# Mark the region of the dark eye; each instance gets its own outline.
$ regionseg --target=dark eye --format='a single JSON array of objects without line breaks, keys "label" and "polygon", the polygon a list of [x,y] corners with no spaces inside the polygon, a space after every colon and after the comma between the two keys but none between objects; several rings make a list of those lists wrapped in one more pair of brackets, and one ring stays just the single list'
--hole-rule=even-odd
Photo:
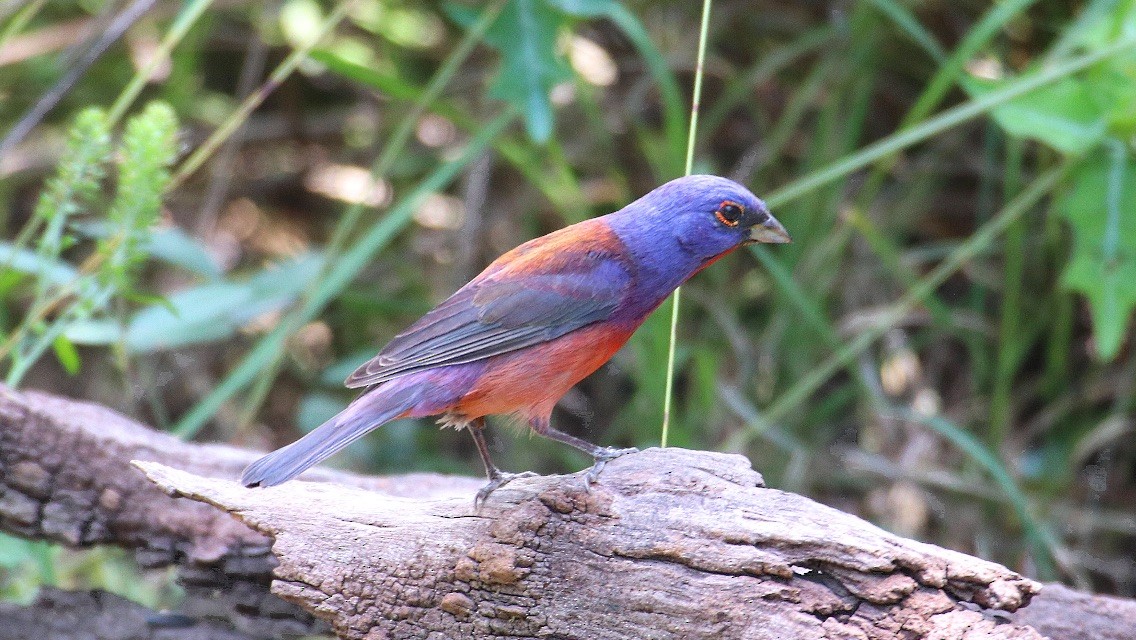
[{"label": "dark eye", "polygon": [[744,207],[732,201],[723,201],[715,213],[716,218],[725,225],[731,227],[737,226],[744,214]]}]

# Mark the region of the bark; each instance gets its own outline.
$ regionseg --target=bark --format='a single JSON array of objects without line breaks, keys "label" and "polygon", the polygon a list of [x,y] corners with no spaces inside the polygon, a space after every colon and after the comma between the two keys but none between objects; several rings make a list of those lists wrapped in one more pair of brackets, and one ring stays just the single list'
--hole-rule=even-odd
[{"label": "bark", "polygon": [[[0,619],[20,621],[20,637],[104,638],[91,620],[142,618],[149,626],[124,637],[191,638],[206,628],[221,638],[267,637],[318,631],[321,619],[343,638],[1008,638],[1123,638],[1136,628],[1136,602],[1088,596],[1060,588],[1041,586],[999,565],[887,533],[866,522],[796,495],[767,488],[742,456],[672,449],[652,449],[612,461],[589,491],[580,474],[519,479],[494,494],[478,512],[471,499],[481,480],[421,474],[371,480],[322,470],[276,488],[248,490],[233,480],[256,454],[227,447],[184,444],[101,408],[44,394],[0,392],[0,528],[26,536],[77,545],[112,544],[133,548],[145,564],[178,563],[189,594],[181,634],[170,635],[169,620],[107,594],[48,592],[32,607],[0,607]],[[51,626],[63,614],[83,623]]]},{"label": "bark", "polygon": [[1029,606],[1021,609],[1010,617],[1015,623],[1032,626],[1044,635],[1055,640],[1132,640],[1136,635],[1136,601],[1114,597],[1079,593],[1060,584],[1046,584],[1041,593],[1035,597]]},{"label": "bark", "polygon": [[996,564],[888,534],[866,522],[794,494],[762,487],[760,477],[741,456],[673,449],[652,449],[609,462],[598,484],[586,489],[581,475],[523,478],[494,493],[479,512],[467,496],[429,500],[393,498],[335,484],[296,482],[252,492],[229,480],[203,478],[156,463],[137,462],[152,480],[171,493],[214,504],[275,539],[274,552],[280,560],[273,591],[328,620],[342,638],[427,637],[620,638],[803,638],[846,637],[1041,638],[1033,629],[996,620],[983,609],[1013,611],[1027,603],[1040,586]]},{"label": "bark", "polygon": [[[0,384],[0,530],[32,539],[47,540],[77,547],[108,544],[131,549],[143,568],[179,564],[179,581],[187,592],[183,610],[192,617],[226,620],[231,628],[264,638],[319,632],[327,627],[308,612],[268,593],[276,561],[270,552],[271,540],[209,505],[186,500],[173,500],[129,464],[133,458],[163,462],[205,477],[235,478],[259,453],[225,446],[190,444],[151,429],[100,406],[37,392],[15,392]],[[417,497],[462,494],[481,485],[474,479],[422,474],[385,478],[364,478],[320,469],[304,477],[362,487],[375,492]],[[30,631],[43,628],[27,622],[38,615],[41,625],[49,625],[67,603],[81,602],[56,598],[22,613],[27,638],[50,637]],[[90,628],[89,638],[102,638],[96,628]]]}]

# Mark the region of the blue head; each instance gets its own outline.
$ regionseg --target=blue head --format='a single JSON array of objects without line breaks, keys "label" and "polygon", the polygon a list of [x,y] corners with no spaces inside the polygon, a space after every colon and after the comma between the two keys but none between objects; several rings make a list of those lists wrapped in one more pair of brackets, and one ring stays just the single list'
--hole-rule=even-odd
[{"label": "blue head", "polygon": [[757,242],[770,243],[786,243],[791,239],[782,225],[769,212],[764,203],[743,186],[729,179],[708,175],[695,175],[673,180],[655,189],[621,210],[608,216],[608,222],[632,252],[641,265],[653,270],[667,273],[670,277],[660,279],[659,286],[673,288],[715,259],[740,246]]}]

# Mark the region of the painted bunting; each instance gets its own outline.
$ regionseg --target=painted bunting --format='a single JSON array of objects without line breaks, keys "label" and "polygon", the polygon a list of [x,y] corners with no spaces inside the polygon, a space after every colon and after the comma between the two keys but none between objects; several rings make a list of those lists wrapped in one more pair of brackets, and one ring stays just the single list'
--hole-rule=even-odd
[{"label": "painted bunting", "polygon": [[287,481],[381,425],[397,418],[440,416],[440,424],[470,431],[490,481],[476,496],[479,504],[494,490],[522,474],[504,473],[492,463],[483,432],[487,414],[510,414],[525,420],[536,433],[578,448],[595,458],[587,480],[594,483],[605,462],[636,450],[601,447],[552,428],[550,418],[554,406],[569,389],[610,359],[652,312],[683,282],[739,246],[756,242],[786,243],[791,237],[758,198],[738,183],[716,176],[696,175],[670,181],[616,212],[575,224],[525,243],[499,257],[480,274],[398,336],[346,380],[346,387],[367,389],[343,411],[297,441],[252,463],[240,479],[247,486],[272,486]]}]

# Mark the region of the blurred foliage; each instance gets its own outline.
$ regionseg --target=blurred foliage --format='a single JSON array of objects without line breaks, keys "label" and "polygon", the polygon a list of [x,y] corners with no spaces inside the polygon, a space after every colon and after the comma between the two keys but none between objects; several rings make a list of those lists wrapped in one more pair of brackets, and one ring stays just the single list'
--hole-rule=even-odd
[{"label": "blurred foliage", "polygon": [[[815,496],[901,533],[996,560],[1028,574],[1122,595],[1135,593],[1136,364],[1131,317],[1136,298],[1136,6],[1134,0],[964,2],[880,0],[824,3],[722,0],[714,2],[695,169],[733,177],[765,196],[796,239],[792,245],[736,253],[699,275],[685,288],[672,440],[675,445],[746,453],[771,485]],[[23,140],[6,140],[0,159],[0,313],[9,381],[98,401],[183,436],[267,448],[287,443],[350,402],[343,375],[498,255],[532,236],[617,208],[682,171],[699,3],[578,0],[417,1],[405,0],[282,0],[266,2],[155,3],[83,75]],[[0,132],[9,135],[127,2],[59,0],[0,4]],[[650,446],[658,441],[668,329],[666,313],[653,316],[614,360],[568,395],[554,417],[560,427],[604,444]],[[3,537],[0,541],[0,596],[26,599],[37,584],[100,585],[155,604],[177,599],[165,575],[131,583],[129,562],[110,551],[73,552]],[[464,436],[438,432],[429,421],[402,421],[384,427],[334,462],[374,473],[426,470],[478,473],[476,454]],[[498,429],[492,443],[504,468],[564,472],[586,463],[575,451]]]},{"label": "blurred foliage", "polygon": [[[1136,301],[1136,178],[1136,160],[1132,156],[1129,142],[1136,136],[1136,51],[1130,50],[1106,60],[1081,77],[1064,79],[992,110],[994,120],[1012,135],[1035,139],[1059,151],[1082,158],[1072,178],[1071,194],[1058,202],[1058,211],[1068,219],[1076,237],[1064,280],[1067,285],[1088,297],[1095,325],[1095,341],[1098,354],[1106,360],[1118,356]],[[1091,12],[1053,46],[1068,48],[1098,48],[1136,37],[1136,2],[1120,2],[1110,11]],[[1008,80],[982,81],[972,78],[967,84],[971,92],[980,94]],[[1045,58],[1031,66],[1043,65]]]},{"label": "blurred foliage", "polygon": [[[13,244],[1,245],[12,259],[10,286],[17,287],[21,273],[34,279],[34,296],[25,316],[0,345],[0,362],[7,358],[12,362],[5,383],[16,386],[49,346],[54,347],[59,362],[72,376],[79,371],[79,355],[66,334],[70,328],[97,315],[109,313],[116,299],[146,299],[135,287],[138,266],[144,259],[143,247],[150,246],[150,229],[158,214],[165,187],[169,180],[168,165],[173,161],[177,120],[171,108],[163,103],[152,103],[126,124],[119,150],[121,157],[114,195],[106,207],[105,220],[109,232],[99,239],[73,277],[58,283],[58,274],[70,271],[61,254],[76,244],[72,218],[78,215],[97,215],[103,171],[102,165],[111,160],[107,117],[97,109],[84,110],[75,120],[57,176],[48,183],[36,206],[34,216]],[[23,245],[30,240],[36,243],[35,259],[27,272],[14,262],[16,257],[27,256]]]}]

